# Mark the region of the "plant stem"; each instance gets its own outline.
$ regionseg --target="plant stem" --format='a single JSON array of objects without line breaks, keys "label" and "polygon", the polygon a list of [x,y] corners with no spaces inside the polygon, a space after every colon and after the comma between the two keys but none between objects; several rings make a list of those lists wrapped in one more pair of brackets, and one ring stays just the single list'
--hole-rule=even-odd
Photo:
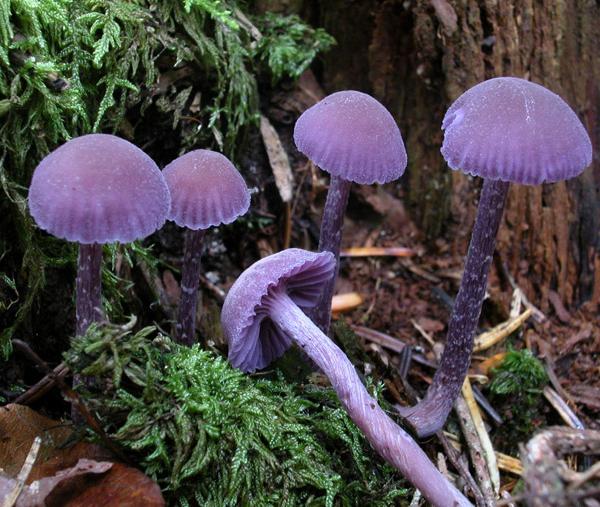
[{"label": "plant stem", "polygon": [[297,343],[328,377],[342,404],[351,418],[363,433],[376,451],[389,463],[396,468],[422,492],[423,496],[436,506],[464,506],[471,505],[468,501],[436,468],[415,441],[386,414],[362,384],[354,367],[343,352],[301,311],[282,288],[270,293],[264,302],[268,309],[270,318],[293,340]]},{"label": "plant stem", "polygon": [[76,332],[77,336],[83,336],[92,322],[99,321],[102,317],[101,294],[101,274],[102,252],[102,245],[93,243],[95,244],[80,244],[78,258],[78,270],[76,282]]},{"label": "plant stem", "polygon": [[339,257],[344,217],[352,182],[333,175],[330,179],[330,184],[324,209],[320,232],[318,252],[329,251],[334,254],[336,262],[335,276],[325,283],[318,303],[311,312],[311,317],[316,324],[324,333],[328,335],[331,317],[331,304],[335,283],[339,269]]},{"label": "plant stem", "polygon": [[201,267],[201,257],[203,246],[203,241],[206,231],[201,229],[197,230],[188,229],[185,234],[184,257],[183,262],[181,286],[181,296],[179,309],[178,320],[176,327],[176,338],[179,343],[189,346],[195,344],[195,326],[198,295],[199,280]]},{"label": "plant stem", "polygon": [[445,348],[435,375],[424,399],[415,406],[399,410],[405,421],[419,437],[428,437],[442,428],[453,405],[460,391],[470,364],[474,336],[479,319],[485,294],[489,269],[494,253],[497,233],[501,220],[509,186],[508,182],[485,179],[483,185],[478,210],[465,264],[464,272],[448,326],[448,330]]}]

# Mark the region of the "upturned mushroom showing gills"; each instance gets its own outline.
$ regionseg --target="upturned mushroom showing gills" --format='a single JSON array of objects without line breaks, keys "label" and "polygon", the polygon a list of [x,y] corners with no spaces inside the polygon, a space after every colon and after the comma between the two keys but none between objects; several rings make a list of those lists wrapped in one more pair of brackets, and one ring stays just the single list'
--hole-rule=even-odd
[{"label": "upturned mushroom showing gills", "polygon": [[161,172],[151,158],[130,142],[112,135],[91,134],[72,139],[46,156],[35,169],[29,191],[29,206],[31,214],[39,227],[57,237],[79,243],[78,270],[76,285],[76,335],[84,335],[91,322],[101,319],[101,278],[102,244],[116,242],[126,243],[148,236],[164,224],[170,204],[169,193]]},{"label": "upturned mushroom showing gills", "polygon": [[441,474],[414,440],[383,411],[361,382],[354,367],[345,355],[304,313],[316,304],[325,283],[333,278],[335,273],[335,258],[331,252],[313,253],[298,249],[288,249],[260,260],[243,272],[231,288],[224,302],[221,317],[222,326],[229,345],[229,360],[233,366],[247,372],[262,368],[281,355],[294,342],[303,349],[328,377],[346,411],[381,456],[400,471],[434,506],[465,506],[471,503]]},{"label": "upturned mushroom showing gills", "polygon": [[181,286],[181,298],[175,338],[181,343],[191,346],[195,341],[196,313],[202,249],[205,232],[209,227],[230,223],[247,212],[250,202],[250,195],[244,180],[230,161],[222,154],[208,150],[195,150],[178,158],[165,167],[163,173],[171,194],[172,203],[168,218],[180,226],[186,228]]},{"label": "upturned mushroom showing gills", "polygon": [[[403,174],[407,164],[407,155],[400,131],[393,117],[382,104],[367,94],[355,91],[341,91],[328,96],[307,110],[299,117],[294,130],[294,140],[297,148],[322,169],[330,173],[331,177],[320,230],[319,251],[331,251],[336,258],[336,274],[339,267],[339,256],[344,216],[352,182],[362,184],[387,183],[399,178]],[[326,284],[319,302],[312,313],[313,319],[324,332],[328,332],[331,315],[331,301],[334,291],[335,277]]]},{"label": "upturned mushroom showing gills", "polygon": [[474,335],[480,315],[496,239],[510,182],[531,185],[561,181],[577,176],[591,163],[592,151],[590,138],[574,111],[557,95],[542,86],[518,78],[504,77],[485,81],[468,90],[451,105],[443,120],[444,139],[441,151],[451,169],[460,169],[466,173],[484,178],[477,214],[465,263],[464,273],[449,322],[445,349],[432,383],[424,399],[414,407],[399,410],[406,421],[419,436],[430,436],[442,427],[461,388],[470,363]]}]

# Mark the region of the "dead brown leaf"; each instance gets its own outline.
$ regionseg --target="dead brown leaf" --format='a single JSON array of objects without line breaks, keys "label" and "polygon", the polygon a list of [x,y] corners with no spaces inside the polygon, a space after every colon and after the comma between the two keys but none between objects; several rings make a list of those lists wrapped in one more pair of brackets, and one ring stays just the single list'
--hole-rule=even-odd
[{"label": "dead brown leaf", "polygon": [[16,507],[49,507],[53,505],[66,505],[64,502],[56,503],[49,498],[51,495],[56,498],[60,496],[64,497],[65,493],[71,490],[81,484],[81,476],[89,474],[102,474],[112,467],[114,463],[106,462],[98,462],[93,460],[81,459],[75,466],[58,472],[52,476],[43,478],[30,484],[24,488],[17,500]]},{"label": "dead brown leaf", "polygon": [[[13,477],[17,477],[36,437],[41,437],[41,444],[35,462],[25,481],[30,485],[24,487],[15,506],[22,507],[44,505],[48,507],[92,507],[99,506],[152,507],[165,505],[160,490],[154,482],[138,470],[118,463],[111,463],[105,460],[112,460],[112,455],[101,446],[79,441],[75,445],[67,446],[73,431],[70,426],[43,416],[23,405],[10,404],[0,409],[0,466],[6,475],[0,477],[0,499],[6,490],[13,491],[16,481]],[[102,477],[96,476],[107,471]]]},{"label": "dead brown leaf", "polygon": [[71,489],[67,496],[65,492],[61,494],[53,494],[48,498],[47,507],[110,507],[114,506],[125,507],[161,507],[165,505],[159,486],[137,469],[118,463],[113,463],[112,468],[104,475],[86,483],[77,489]]}]

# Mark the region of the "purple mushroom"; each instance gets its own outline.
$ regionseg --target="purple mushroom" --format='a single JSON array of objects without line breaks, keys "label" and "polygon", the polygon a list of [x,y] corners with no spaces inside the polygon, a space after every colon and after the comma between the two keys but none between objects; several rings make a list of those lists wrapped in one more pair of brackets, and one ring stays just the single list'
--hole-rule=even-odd
[{"label": "purple mushroom", "polygon": [[250,201],[249,191],[242,177],[230,161],[220,153],[208,150],[195,150],[178,158],[165,167],[163,174],[170,191],[172,203],[168,219],[187,229],[185,237],[184,254],[181,287],[181,298],[177,326],[176,338],[181,344],[192,345],[195,341],[195,322],[200,270],[200,262],[205,232],[209,227],[230,223],[248,211]]},{"label": "purple mushroom", "polygon": [[461,388],[470,363],[474,335],[479,319],[487,283],[487,276],[494,252],[496,236],[499,227],[510,182],[531,185],[564,180],[577,176],[591,163],[592,153],[590,138],[574,111],[557,95],[542,86],[518,78],[504,77],[489,80],[474,86],[457,99],[446,113],[442,126],[445,133],[441,151],[449,166],[484,179],[477,215],[465,264],[464,273],[448,327],[446,346],[432,383],[425,398],[415,406],[400,411],[412,429],[421,437],[431,435],[442,427]]},{"label": "purple mushroom", "polygon": [[102,243],[118,242],[126,243],[148,236],[164,224],[170,204],[169,192],[159,169],[150,157],[130,142],[112,135],[100,134],[91,134],[72,139],[46,156],[35,169],[29,191],[29,206],[31,214],[39,227],[60,238],[79,243],[78,272],[76,284],[76,335],[84,335],[91,322],[99,320],[102,316],[101,301],[101,279]]},{"label": "purple mushroom", "polygon": [[229,343],[229,360],[233,366],[248,372],[264,367],[283,354],[294,340],[328,377],[343,406],[377,452],[412,482],[433,505],[440,506],[452,505],[463,506],[471,504],[436,468],[415,441],[383,411],[361,382],[354,367],[345,355],[304,313],[316,304],[325,284],[335,276],[335,258],[330,252],[314,253],[298,249],[288,249],[260,260],[244,271],[231,288],[224,303],[221,318],[223,328]]},{"label": "purple mushroom", "polygon": [[[395,180],[403,174],[407,164],[407,155],[400,131],[394,119],[382,104],[369,95],[355,91],[342,91],[330,95],[304,112],[295,125],[294,138],[297,148],[322,169],[330,173],[330,184],[321,225],[319,251],[332,251],[336,260],[336,275],[339,268],[339,256],[344,215],[352,182],[362,184],[385,183]],[[319,302],[315,307],[312,314],[313,319],[324,332],[328,332],[331,315],[331,300],[333,295],[335,280],[335,275],[325,286]]]}]

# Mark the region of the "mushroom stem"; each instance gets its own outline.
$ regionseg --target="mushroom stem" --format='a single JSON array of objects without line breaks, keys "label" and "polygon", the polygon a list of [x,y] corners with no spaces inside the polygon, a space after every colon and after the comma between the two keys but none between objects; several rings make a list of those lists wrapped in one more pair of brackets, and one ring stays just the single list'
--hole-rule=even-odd
[{"label": "mushroom stem", "polygon": [[330,184],[324,209],[320,231],[319,252],[328,251],[333,253],[336,261],[335,276],[324,283],[323,291],[317,304],[311,312],[312,319],[324,333],[328,335],[331,317],[331,304],[335,283],[339,269],[339,259],[344,217],[352,182],[333,175],[330,179]]},{"label": "mushroom stem", "polygon": [[483,185],[477,214],[468,251],[460,287],[453,308],[449,323],[445,348],[435,375],[424,399],[415,406],[398,410],[408,425],[421,438],[430,436],[442,428],[463,384],[470,362],[474,336],[479,319],[486,290],[489,268],[493,258],[497,233],[503,214],[509,183],[504,181],[485,179]]},{"label": "mushroom stem", "polygon": [[80,244],[78,258],[78,270],[76,282],[76,332],[77,336],[83,336],[92,322],[99,321],[102,317],[101,294],[101,274],[102,252],[102,245],[94,243],[92,244]]},{"label": "mushroom stem", "polygon": [[282,288],[272,290],[262,302],[269,311],[269,316],[291,339],[297,343],[328,377],[342,404],[353,421],[365,435],[375,450],[388,462],[402,473],[435,506],[467,506],[472,504],[440,473],[415,441],[386,414],[362,384],[354,367],[343,352],[310,320]]},{"label": "mushroom stem", "polygon": [[176,333],[177,342],[190,346],[195,343],[195,325],[198,296],[199,279],[201,267],[201,256],[203,248],[203,241],[206,231],[202,229],[196,230],[188,229],[185,234],[184,254],[181,287],[181,295]]}]

